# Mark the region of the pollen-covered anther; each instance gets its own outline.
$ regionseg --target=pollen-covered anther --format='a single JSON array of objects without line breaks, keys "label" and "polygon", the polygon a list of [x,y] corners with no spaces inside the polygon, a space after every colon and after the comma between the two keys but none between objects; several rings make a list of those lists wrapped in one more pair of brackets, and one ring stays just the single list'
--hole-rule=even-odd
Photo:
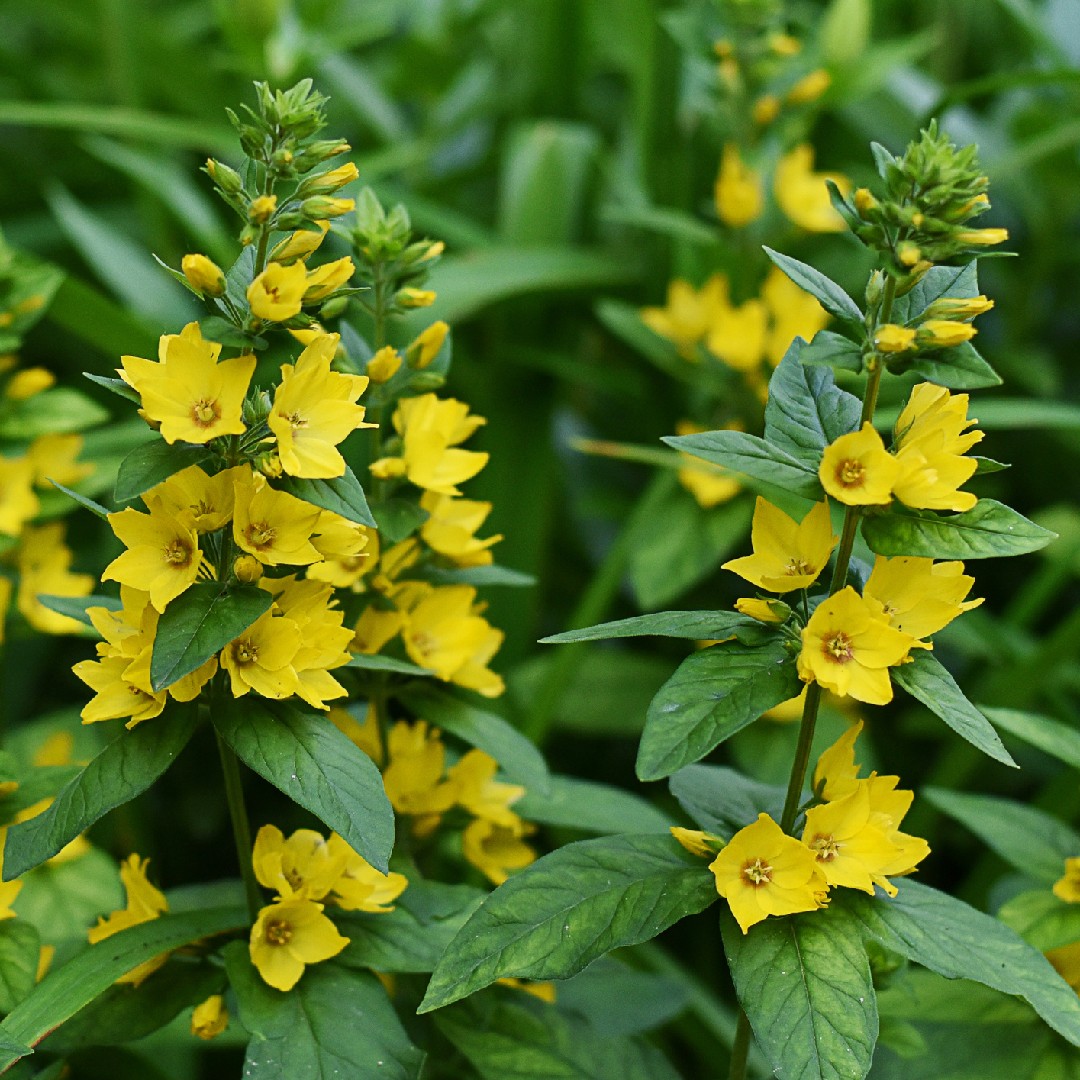
[{"label": "pollen-covered anther", "polygon": [[832,835],[817,834],[808,846],[816,853],[817,861],[830,862],[839,855],[839,844]]},{"label": "pollen-covered anther", "polygon": [[292,929],[288,923],[282,920],[272,920],[267,923],[266,930],[266,938],[268,942],[274,945],[284,945],[288,944],[292,937]]},{"label": "pollen-covered anther", "polygon": [[237,662],[243,664],[249,664],[257,662],[259,650],[256,644],[246,639],[236,642],[234,650],[234,655]]},{"label": "pollen-covered anther", "polygon": [[180,567],[187,566],[191,560],[192,550],[190,546],[180,539],[173,539],[164,546],[164,554],[165,560],[169,565]]},{"label": "pollen-covered anther", "polygon": [[838,663],[845,663],[851,660],[854,654],[852,642],[848,635],[841,631],[824,640],[824,651],[826,658]]},{"label": "pollen-covered anther", "polygon": [[191,420],[200,427],[209,427],[218,421],[221,416],[221,408],[216,400],[203,399],[194,403],[191,410]]},{"label": "pollen-covered anther", "polygon": [[276,536],[276,530],[266,522],[250,522],[245,533],[249,543],[255,547],[267,547],[273,544]]},{"label": "pollen-covered anther", "polygon": [[858,486],[862,482],[865,472],[865,467],[862,462],[856,459],[849,459],[841,462],[836,471],[837,482],[846,487]]},{"label": "pollen-covered anther", "polygon": [[756,888],[771,883],[773,867],[760,858],[756,858],[743,865],[742,876],[746,883]]}]

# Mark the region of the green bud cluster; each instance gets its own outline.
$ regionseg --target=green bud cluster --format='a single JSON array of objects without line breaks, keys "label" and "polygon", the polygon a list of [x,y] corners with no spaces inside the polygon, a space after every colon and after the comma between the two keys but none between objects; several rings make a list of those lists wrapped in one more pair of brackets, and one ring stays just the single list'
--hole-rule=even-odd
[{"label": "green bud cluster", "polygon": [[832,202],[857,237],[867,246],[883,254],[887,269],[899,282],[901,294],[913,285],[933,264],[968,261],[974,252],[1008,238],[1004,229],[971,229],[965,223],[989,209],[988,182],[977,160],[977,146],[971,145],[958,149],[933,121],[898,159],[878,144],[873,147],[879,174],[884,182],[884,191],[876,194],[862,187],[846,198],[831,184]]}]

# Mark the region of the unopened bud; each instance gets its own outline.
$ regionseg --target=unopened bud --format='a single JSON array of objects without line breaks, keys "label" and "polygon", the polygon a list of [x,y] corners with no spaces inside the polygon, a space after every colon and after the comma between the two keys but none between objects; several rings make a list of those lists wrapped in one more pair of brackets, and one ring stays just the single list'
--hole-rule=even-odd
[{"label": "unopened bud", "polygon": [[344,165],[307,179],[302,186],[301,197],[331,194],[348,184],[358,179],[359,174],[356,164],[349,162]]},{"label": "unopened bud", "polygon": [[863,219],[868,219],[873,211],[877,210],[880,205],[878,201],[868,188],[860,187],[854,192],[852,197],[856,210]]},{"label": "unopened bud", "polygon": [[219,297],[225,293],[225,277],[221,268],[204,255],[195,253],[184,256],[181,262],[183,275],[194,290],[204,296]]},{"label": "unopened bud", "polygon": [[348,198],[338,198],[326,195],[316,195],[303,201],[301,205],[301,211],[308,217],[315,220],[320,219],[326,219],[341,216],[352,211],[355,205],[354,199]]},{"label": "unopened bud", "polygon": [[975,297],[967,298],[954,298],[944,297],[933,302],[923,314],[929,319],[963,319],[972,318],[988,311],[994,307],[994,301],[981,294]]},{"label": "unopened bud", "polygon": [[919,246],[909,241],[905,241],[898,246],[897,255],[900,264],[909,269],[917,265],[921,259],[921,250]]},{"label": "unopened bud", "polygon": [[394,298],[396,303],[403,308],[411,309],[427,307],[434,303],[436,296],[435,291],[410,288],[403,288],[396,293]]},{"label": "unopened bud", "polygon": [[754,598],[742,598],[735,602],[734,609],[740,613],[763,623],[776,625],[785,622],[791,614],[791,608],[785,603],[778,600]]},{"label": "unopened bud", "polygon": [[442,348],[449,331],[449,326],[445,321],[439,320],[422,331],[407,348],[406,357],[409,366],[418,371],[423,370],[431,364]]},{"label": "unopened bud", "polygon": [[773,94],[764,94],[755,101],[752,108],[752,117],[755,123],[760,126],[765,126],[773,122],[780,112],[780,100]]},{"label": "unopened bud", "polygon": [[831,77],[825,69],[818,69],[801,78],[787,93],[786,100],[791,104],[804,104],[817,100],[829,87],[831,83]]},{"label": "unopened bud", "polygon": [[401,355],[391,346],[385,346],[376,352],[368,362],[366,372],[372,383],[382,384],[390,380],[400,368],[402,361]]},{"label": "unopened bud", "polygon": [[249,221],[255,224],[264,224],[273,214],[277,206],[277,198],[274,194],[256,196],[249,205],[248,214]]},{"label": "unopened bud", "polygon": [[971,339],[977,332],[976,328],[969,323],[947,320],[932,319],[924,322],[918,327],[918,341],[921,346],[932,348],[947,348],[959,345]]},{"label": "unopened bud", "polygon": [[960,243],[971,246],[987,246],[999,244],[1008,239],[1008,231],[1004,228],[983,228],[985,229],[965,230],[957,232],[953,237]]},{"label": "unopened bud", "polygon": [[912,329],[889,323],[881,325],[877,330],[874,337],[874,346],[879,352],[888,353],[898,353],[914,348],[916,333]]},{"label": "unopened bud", "polygon": [[233,573],[237,580],[245,584],[250,584],[259,580],[263,572],[262,564],[253,556],[249,554],[245,554],[236,558],[233,564]]},{"label": "unopened bud", "polygon": [[205,170],[218,187],[223,191],[230,194],[239,194],[243,189],[243,184],[241,178],[237,172],[223,163],[209,157],[206,163]]}]

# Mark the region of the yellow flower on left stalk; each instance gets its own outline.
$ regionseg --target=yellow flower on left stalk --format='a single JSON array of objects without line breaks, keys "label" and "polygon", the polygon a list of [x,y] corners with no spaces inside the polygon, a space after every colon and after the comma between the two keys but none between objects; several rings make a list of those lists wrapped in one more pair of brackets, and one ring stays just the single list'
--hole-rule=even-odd
[{"label": "yellow flower on left stalk", "polygon": [[756,499],[751,536],[754,554],[726,562],[722,567],[735,573],[766,591],[780,593],[810,587],[821,573],[838,541],[832,530],[827,502],[818,503],[798,523],[760,496]]},{"label": "yellow flower on left stalk", "polygon": [[144,418],[159,424],[162,437],[171,444],[177,441],[204,443],[218,436],[243,433],[246,429],[241,417],[242,406],[256,363],[254,355],[244,355],[218,362],[222,345],[203,339],[198,323],[191,322],[177,335],[163,335],[159,341],[159,363],[132,356],[122,356],[120,374],[140,395]]},{"label": "yellow flower on left stalk", "polygon": [[[126,907],[99,919],[98,924],[88,931],[89,944],[94,945],[120,931],[155,919],[168,910],[168,904],[164,895],[147,880],[148,859],[142,859],[136,854],[132,854],[121,864],[120,875],[127,897]],[[167,961],[169,954],[164,953],[137,966],[119,978],[117,982],[138,985]]]},{"label": "yellow flower on left stalk", "polygon": [[760,174],[743,161],[736,144],[728,143],[723,148],[720,167],[714,189],[714,202],[720,220],[730,226],[737,228],[742,227],[754,221],[761,215],[764,199]]},{"label": "yellow flower on left stalk", "polygon": [[1065,902],[1074,903],[1080,903],[1080,856],[1066,858],[1063,877],[1053,885],[1053,894]]},{"label": "yellow flower on left stalk", "polygon": [[785,215],[797,225],[811,232],[839,232],[847,228],[844,220],[832,206],[825,181],[832,180],[844,195],[851,189],[850,181],[839,173],[817,173],[813,172],[814,152],[810,144],[800,144],[784,155],[778,163],[774,176],[774,193],[778,204]]}]

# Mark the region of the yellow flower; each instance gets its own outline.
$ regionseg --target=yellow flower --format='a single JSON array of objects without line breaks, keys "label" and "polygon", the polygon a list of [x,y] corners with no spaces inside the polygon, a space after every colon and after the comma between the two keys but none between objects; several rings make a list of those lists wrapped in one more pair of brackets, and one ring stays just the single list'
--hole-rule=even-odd
[{"label": "yellow flower", "polygon": [[203,1040],[211,1040],[225,1030],[228,1024],[229,1016],[222,994],[214,994],[194,1007],[191,1019],[191,1034]]},{"label": "yellow flower", "polygon": [[484,818],[477,818],[466,827],[462,835],[463,854],[468,861],[479,870],[496,886],[506,881],[512,871],[521,869],[535,861],[536,853],[522,838],[534,832],[534,827],[516,818],[513,825],[500,824]]},{"label": "yellow flower", "polygon": [[35,483],[44,487],[52,480],[67,486],[71,486],[94,472],[95,465],[76,461],[85,441],[79,434],[42,435],[34,439],[27,451],[27,457],[32,464]]},{"label": "yellow flower", "polygon": [[345,867],[344,853],[333,850],[319,833],[309,829],[297,829],[286,839],[280,829],[272,825],[264,825],[259,830],[253,847],[252,864],[256,878],[264,887],[276,891],[280,900],[295,899],[321,900],[332,888]]},{"label": "yellow flower", "polygon": [[444,778],[445,752],[438,729],[430,729],[424,720],[413,722],[399,721],[391,728],[387,740],[389,762],[384,769],[383,780],[387,797],[396,812],[418,818],[415,829],[421,836],[435,829],[442,814],[455,804],[456,786]]},{"label": "yellow flower", "polygon": [[398,371],[402,362],[402,356],[391,346],[385,346],[374,354],[367,364],[366,373],[370,380],[376,384],[382,384],[390,380]]},{"label": "yellow flower", "polygon": [[191,322],[177,335],[162,335],[159,344],[159,364],[134,356],[122,356],[121,376],[141,395],[143,417],[159,425],[162,437],[171,444],[177,441],[204,443],[218,436],[243,433],[246,429],[241,417],[242,406],[256,362],[253,355],[243,355],[218,363],[221,345],[203,338],[198,323]]},{"label": "yellow flower", "polygon": [[721,850],[725,841],[704,831],[692,830],[681,827],[674,826],[670,828],[671,834],[685,850],[698,857],[713,858]]},{"label": "yellow flower", "polygon": [[776,625],[785,622],[790,614],[791,608],[779,601],[754,598],[742,598],[735,601],[734,608],[738,612],[766,624]]},{"label": "yellow flower", "polygon": [[492,509],[492,504],[459,498],[427,490],[420,499],[420,507],[428,513],[428,517],[421,527],[420,534],[424,542],[433,550],[462,567],[488,565],[493,561],[490,547],[503,538],[499,535],[480,540],[475,535]]},{"label": "yellow flower", "polygon": [[251,690],[269,699],[284,699],[297,692],[299,684],[292,662],[301,645],[301,635],[298,625],[291,619],[273,616],[269,610],[220,652],[221,665],[229,674],[233,697],[243,696]]},{"label": "yellow flower", "polygon": [[413,309],[431,306],[436,301],[436,292],[428,290],[406,287],[396,293],[395,300],[402,308]]},{"label": "yellow flower", "polygon": [[986,246],[999,244],[1008,239],[1008,231],[1004,228],[981,228],[983,229],[966,230],[960,231],[953,235],[957,242],[971,246]]},{"label": "yellow flower", "polygon": [[266,269],[255,278],[247,290],[247,298],[253,315],[259,319],[271,322],[284,322],[300,312],[308,282],[306,266],[298,261],[286,266],[273,262],[269,263]]},{"label": "yellow flower", "polygon": [[947,348],[959,345],[971,339],[977,332],[976,328],[968,323],[941,319],[928,319],[919,325],[917,334],[919,345],[924,348]]},{"label": "yellow flower", "polygon": [[975,495],[957,489],[976,472],[977,462],[965,456],[966,452],[984,437],[981,431],[966,431],[977,421],[967,418],[968,394],[954,395],[944,388],[928,383],[916,384],[894,428],[898,474],[894,481],[893,490],[897,498],[910,507],[961,511],[970,509],[978,502]]},{"label": "yellow flower", "polygon": [[832,180],[844,195],[850,190],[851,184],[844,175],[833,173],[813,173],[814,150],[809,144],[800,144],[783,156],[778,164],[774,177],[774,194],[781,209],[796,225],[813,232],[842,232],[846,227],[843,219],[832,206],[825,180]]},{"label": "yellow flower", "polygon": [[901,470],[898,461],[887,452],[880,436],[869,421],[863,423],[862,430],[841,436],[825,449],[819,471],[819,478],[827,494],[847,505],[882,505],[890,502],[893,489]]},{"label": "yellow flower", "polygon": [[328,194],[341,188],[358,178],[360,172],[354,162],[349,162],[309,179],[305,185],[306,189],[321,194]]},{"label": "yellow flower", "polygon": [[727,900],[733,914],[744,934],[753,925],[771,915],[777,916],[815,910],[823,905],[827,890],[827,883],[812,853],[796,839],[785,834],[767,814],[760,813],[756,822],[739,830],[718,854],[709,867],[715,878],[718,893]]},{"label": "yellow flower", "polygon": [[376,654],[393,638],[401,631],[405,624],[405,615],[396,609],[383,609],[371,604],[361,614],[355,625],[352,647],[355,651],[368,655]]},{"label": "yellow flower", "polygon": [[719,173],[715,182],[714,199],[717,212],[722,222],[734,228],[740,228],[754,221],[761,215],[764,199],[760,174],[745,164],[740,155],[738,145],[728,142],[723,148]]},{"label": "yellow flower", "polygon": [[114,532],[128,549],[110,563],[102,574],[102,580],[114,580],[149,593],[151,605],[159,612],[164,612],[167,605],[196,581],[202,559],[197,533],[188,518],[174,516],[163,510],[152,510],[146,515],[130,507],[108,515],[108,521]]},{"label": "yellow flower", "polygon": [[705,343],[709,352],[737,371],[748,372],[756,368],[764,355],[767,324],[767,308],[761,299],[751,299],[737,307],[730,304],[726,279],[720,277],[721,284],[707,332]]},{"label": "yellow flower", "polygon": [[778,365],[795,338],[800,337],[808,341],[828,324],[829,316],[817,299],[797,285],[777,267],[772,266],[762,287],[762,296],[771,317],[771,325],[766,342],[766,357],[772,365]]},{"label": "yellow flower", "polygon": [[471,749],[448,771],[448,779],[456,788],[456,802],[475,816],[513,828],[519,819],[508,807],[525,795],[525,787],[494,780],[499,765],[494,758],[480,749]]},{"label": "yellow flower", "polygon": [[355,200],[350,198],[339,198],[321,195],[317,195],[304,200],[301,206],[302,212],[307,216],[314,219],[322,219],[336,217],[349,213],[355,208]]},{"label": "yellow flower", "polygon": [[422,370],[428,367],[434,360],[442,348],[449,331],[449,326],[444,320],[438,320],[419,333],[406,349],[406,358],[410,366],[417,370]]},{"label": "yellow flower", "polygon": [[408,887],[408,880],[404,875],[394,872],[383,874],[371,866],[338,835],[334,832],[329,838],[328,843],[332,851],[342,859],[343,871],[335,882],[332,889],[334,902],[344,910],[357,910],[372,913],[384,913],[394,910],[393,901]]},{"label": "yellow flower", "polygon": [[18,917],[16,913],[11,907],[22,888],[23,882],[18,879],[0,882],[0,920]]},{"label": "yellow flower", "polygon": [[879,326],[874,334],[874,346],[879,352],[892,354],[910,350],[915,347],[916,332],[909,328],[900,326],[896,324],[887,323]]},{"label": "yellow flower", "polygon": [[862,598],[852,587],[848,586],[819,604],[802,632],[802,647],[797,663],[798,675],[806,682],[815,681],[840,696],[848,696],[870,704],[884,704],[892,699],[892,688],[887,669],[902,662],[916,641],[914,637],[887,625],[878,602]]},{"label": "yellow flower", "polygon": [[804,104],[817,100],[831,86],[831,77],[825,69],[816,69],[803,77],[790,88],[786,95],[786,99],[789,104]]},{"label": "yellow flower", "polygon": [[735,573],[766,591],[781,593],[809,587],[819,576],[838,540],[832,531],[827,501],[815,504],[800,524],[759,495],[755,503],[751,537],[754,554],[725,562],[722,567]]},{"label": "yellow flower", "polygon": [[309,579],[320,580],[339,588],[348,588],[356,585],[360,578],[372,568],[378,558],[377,530],[348,520],[330,511],[323,510],[319,516],[312,539],[312,544],[322,555],[324,561],[308,566],[307,575]]},{"label": "yellow flower", "polygon": [[504,985],[508,987],[531,995],[548,1004],[554,1004],[556,1000],[556,989],[554,983],[549,981],[532,981],[519,979],[511,977],[496,979],[496,985]]},{"label": "yellow flower", "polygon": [[715,313],[722,302],[727,303],[727,279],[718,274],[712,276],[698,291],[687,281],[678,278],[668,284],[665,308],[649,307],[641,310],[640,315],[644,324],[655,333],[672,341],[686,359],[696,360],[695,347],[704,337],[713,321]]},{"label": "yellow flower", "polygon": [[267,984],[280,991],[288,991],[298,982],[306,966],[336,956],[350,941],[342,936],[328,917],[323,914],[323,906],[307,898],[274,903],[262,909],[251,931],[249,949],[251,961]]},{"label": "yellow flower", "polygon": [[241,465],[209,476],[199,465],[192,465],[174,474],[145,493],[142,499],[151,510],[187,520],[200,533],[214,532],[231,519],[234,505],[234,483],[248,471]]},{"label": "yellow flower", "polygon": [[192,288],[204,296],[219,297],[225,292],[225,278],[222,269],[206,256],[201,254],[189,254],[182,257],[181,268],[184,276]]},{"label": "yellow flower", "polygon": [[943,297],[931,303],[924,313],[925,318],[955,320],[972,318],[991,310],[994,306],[994,301],[981,294],[975,297],[967,298],[957,298]]},{"label": "yellow flower", "polygon": [[857,721],[826,750],[819,757],[813,777],[813,790],[817,798],[832,802],[842,799],[856,790],[859,768],[855,761],[855,744],[864,727],[863,721]]},{"label": "yellow flower", "polygon": [[64,542],[65,526],[61,521],[38,527],[25,529],[15,556],[19,574],[17,601],[18,608],[31,626],[44,633],[60,634],[78,632],[78,621],[52,611],[44,606],[38,598],[40,594],[77,597],[89,595],[95,585],[93,575],[71,573],[72,552]]},{"label": "yellow flower", "polygon": [[[94,945],[120,931],[155,919],[168,910],[168,904],[163,894],[147,880],[146,873],[149,861],[133,853],[120,865],[120,876],[126,893],[127,903],[125,908],[112,912],[107,918],[100,917],[97,925],[88,931],[89,944]],[[136,986],[165,963],[169,954],[164,953],[139,965],[119,978],[117,982],[130,983]]]},{"label": "yellow flower", "polygon": [[1080,941],[1049,950],[1045,954],[1046,958],[1063,979],[1075,990],[1080,994]]},{"label": "yellow flower", "polygon": [[380,769],[384,764],[377,712],[370,702],[366,704],[363,722],[359,722],[347,708],[335,706],[328,711],[328,719],[357,746],[367,754]]},{"label": "yellow flower", "polygon": [[322,556],[310,541],[321,513],[318,508],[285,492],[271,488],[263,476],[245,470],[235,478],[234,498],[233,536],[238,546],[265,565],[304,565],[319,561]]},{"label": "yellow flower", "polygon": [[765,126],[773,122],[780,113],[780,100],[773,94],[764,94],[755,100],[752,109],[752,117],[755,123],[760,126]]},{"label": "yellow flower", "polygon": [[1071,903],[1080,903],[1080,856],[1067,858],[1065,862],[1064,876],[1053,886],[1053,892],[1059,899]]},{"label": "yellow flower", "polygon": [[303,295],[304,304],[320,301],[348,283],[355,272],[355,265],[350,257],[344,257],[307,272],[306,285]]},{"label": "yellow flower", "polygon": [[980,605],[984,600],[965,601],[975,579],[963,574],[964,564],[958,561],[935,563],[929,558],[907,557],[888,558],[877,555],[870,577],[864,589],[864,595],[880,602],[890,625],[918,639],[924,639],[937,632],[962,613]]},{"label": "yellow flower", "polygon": [[24,525],[38,513],[39,503],[32,489],[34,473],[32,462],[28,457],[12,458],[0,456],[0,533],[17,537]]},{"label": "yellow flower", "polygon": [[263,224],[272,216],[277,207],[277,197],[272,194],[264,194],[252,199],[248,209],[248,217],[251,222],[258,224]]},{"label": "yellow flower", "polygon": [[277,439],[277,448],[282,467],[286,473],[300,477],[326,479],[342,476],[347,466],[337,447],[351,432],[362,426],[366,408],[355,403],[368,385],[367,377],[332,372],[331,366],[339,339],[337,334],[317,337],[305,348],[295,365],[282,364],[282,375],[267,422]]},{"label": "yellow flower", "polygon": [[271,251],[269,257],[271,261],[284,265],[309,256],[320,246],[329,228],[329,221],[324,219],[313,222],[315,229],[304,229],[295,231],[288,237],[277,244]]},{"label": "yellow flower", "polygon": [[4,387],[4,396],[11,400],[19,401],[27,399],[53,386],[56,381],[55,375],[43,367],[31,367],[19,371],[12,375]]}]

